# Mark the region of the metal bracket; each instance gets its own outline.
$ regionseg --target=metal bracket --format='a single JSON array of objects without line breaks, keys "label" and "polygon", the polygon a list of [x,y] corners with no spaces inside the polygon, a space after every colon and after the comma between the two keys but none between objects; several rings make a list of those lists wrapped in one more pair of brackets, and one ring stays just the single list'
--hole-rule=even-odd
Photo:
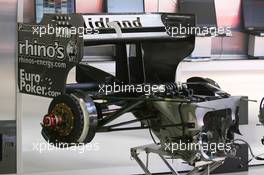
[{"label": "metal bracket", "polygon": [[[157,154],[169,169],[172,175],[179,175],[179,172],[174,169],[168,162],[165,157],[166,156],[168,156],[174,158],[170,154],[162,150],[161,151],[161,146],[156,144],[148,144],[150,145],[145,145],[137,147],[131,148],[131,157],[135,159],[138,164],[142,169],[146,175],[150,175],[152,174],[149,169],[148,164],[149,160],[149,153],[152,153]],[[196,164],[195,168],[186,174],[187,175],[210,175],[210,171],[211,172],[221,165],[222,165],[225,159],[224,159],[220,158],[222,159],[211,160],[213,161],[202,162],[200,165]],[[146,164],[144,164],[142,160],[139,158],[139,154],[143,152],[144,152],[148,155],[147,156]]]}]

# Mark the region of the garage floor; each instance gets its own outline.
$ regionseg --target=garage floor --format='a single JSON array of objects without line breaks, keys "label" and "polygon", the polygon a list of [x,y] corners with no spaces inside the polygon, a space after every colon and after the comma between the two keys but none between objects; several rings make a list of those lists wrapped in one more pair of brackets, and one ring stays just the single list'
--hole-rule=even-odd
[{"label": "garage floor", "polygon": [[[45,143],[40,133],[41,128],[40,123],[44,114],[46,114],[49,102],[49,99],[27,95],[22,95],[22,113],[23,121],[22,125],[23,145],[23,170],[24,174],[52,175],[79,174],[99,175],[102,174],[132,174],[143,173],[135,161],[130,159],[130,148],[146,144],[153,143],[147,130],[141,131],[118,132],[112,133],[105,133],[97,134],[92,143],[99,145],[99,150],[87,150],[83,153],[77,150],[59,150],[47,151],[43,153],[38,152],[34,146],[39,143]],[[196,76],[208,77],[213,79],[226,91],[234,95],[248,95],[250,99],[259,100],[264,96],[264,60],[236,60],[234,61],[224,61],[198,62],[184,62],[179,67],[177,77],[180,76],[183,82],[189,77]],[[250,122],[248,126],[242,126],[241,130],[244,136],[252,145],[256,154],[264,153],[264,147],[260,143],[261,136],[264,136],[264,127],[256,127],[258,120],[258,103],[250,103]],[[153,172],[167,171],[166,167],[154,156],[150,166]],[[253,175],[262,175],[264,171],[264,166],[250,168],[249,174]],[[103,66],[107,70],[114,70],[114,65],[110,63],[99,64],[99,67]],[[73,74],[70,74],[69,81],[73,81]],[[123,118],[131,118],[131,115],[127,115]],[[174,162],[174,166],[180,166]],[[258,164],[262,162],[252,162]]]}]

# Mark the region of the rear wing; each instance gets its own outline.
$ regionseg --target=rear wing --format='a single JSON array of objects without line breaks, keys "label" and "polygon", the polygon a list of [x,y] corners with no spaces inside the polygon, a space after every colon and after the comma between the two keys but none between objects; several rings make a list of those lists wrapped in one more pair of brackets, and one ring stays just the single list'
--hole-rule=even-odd
[{"label": "rear wing", "polygon": [[[18,23],[18,83],[19,91],[22,93],[48,97],[54,97],[65,93],[66,81],[69,71],[80,63],[83,57],[83,47],[105,44],[112,44],[116,45],[116,78],[121,81],[130,83],[135,82],[153,82],[158,83],[174,81],[176,70],[179,62],[191,53],[194,48],[195,35],[189,30],[195,26],[194,15],[163,13],[155,13],[153,14],[70,14],[66,15],[48,14],[44,15],[43,20],[38,24],[30,24]],[[128,44],[134,44],[136,49],[136,54],[133,60],[137,60],[134,68],[128,67],[131,57],[126,53]],[[85,77],[82,73],[76,77],[84,81],[89,80],[89,77]]]}]

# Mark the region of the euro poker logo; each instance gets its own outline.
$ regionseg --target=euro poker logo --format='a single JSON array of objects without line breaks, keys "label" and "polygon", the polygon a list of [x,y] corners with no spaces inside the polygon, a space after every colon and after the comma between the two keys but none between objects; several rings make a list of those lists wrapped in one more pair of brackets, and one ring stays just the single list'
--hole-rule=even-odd
[{"label": "euro poker logo", "polygon": [[48,88],[40,85],[42,80],[41,81],[41,76],[38,74],[26,72],[24,69],[20,69],[19,72],[20,84],[19,89],[20,87],[20,91],[24,91],[28,93],[31,93],[40,95],[44,95],[46,90]]}]

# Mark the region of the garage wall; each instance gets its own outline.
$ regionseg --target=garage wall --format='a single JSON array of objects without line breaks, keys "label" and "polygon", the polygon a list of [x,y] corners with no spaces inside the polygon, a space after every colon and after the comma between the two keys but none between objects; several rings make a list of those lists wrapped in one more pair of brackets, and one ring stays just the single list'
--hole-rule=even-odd
[{"label": "garage wall", "polygon": [[16,39],[16,11],[17,5],[16,7],[17,0],[0,0],[0,24],[1,28],[0,33],[0,78],[1,82],[0,101],[0,120],[15,120],[15,94],[16,90],[15,81],[15,61]]},{"label": "garage wall", "polygon": [[175,12],[177,9],[177,0],[145,0],[145,11],[148,12]]},{"label": "garage wall", "polygon": [[[16,92],[15,71],[16,45],[17,31],[16,33],[17,25],[17,12],[17,0],[0,0],[0,27],[1,25],[0,34],[0,78],[1,82],[0,95],[0,132],[1,138],[0,142],[1,146],[0,152],[1,156],[0,161],[0,174],[14,173],[17,171],[16,152]],[[7,144],[12,143],[12,146]]]},{"label": "garage wall", "polygon": [[24,1],[23,4],[24,2],[23,10],[24,8],[23,13],[23,22],[27,23],[34,22],[35,20],[35,0],[22,0]]},{"label": "garage wall", "polygon": [[232,37],[218,38],[214,38],[213,43],[212,50],[213,54],[219,54],[238,55],[242,55],[247,54],[247,49],[248,35],[243,32],[243,30],[242,23],[243,25],[242,16],[242,10],[241,4],[242,6],[242,0],[215,0],[216,9],[217,17],[217,22],[219,27],[228,26],[232,27],[233,35]]},{"label": "garage wall", "polygon": [[79,13],[99,13],[103,12],[103,1],[105,0],[88,0],[90,1],[84,0],[76,0],[76,12]]}]

